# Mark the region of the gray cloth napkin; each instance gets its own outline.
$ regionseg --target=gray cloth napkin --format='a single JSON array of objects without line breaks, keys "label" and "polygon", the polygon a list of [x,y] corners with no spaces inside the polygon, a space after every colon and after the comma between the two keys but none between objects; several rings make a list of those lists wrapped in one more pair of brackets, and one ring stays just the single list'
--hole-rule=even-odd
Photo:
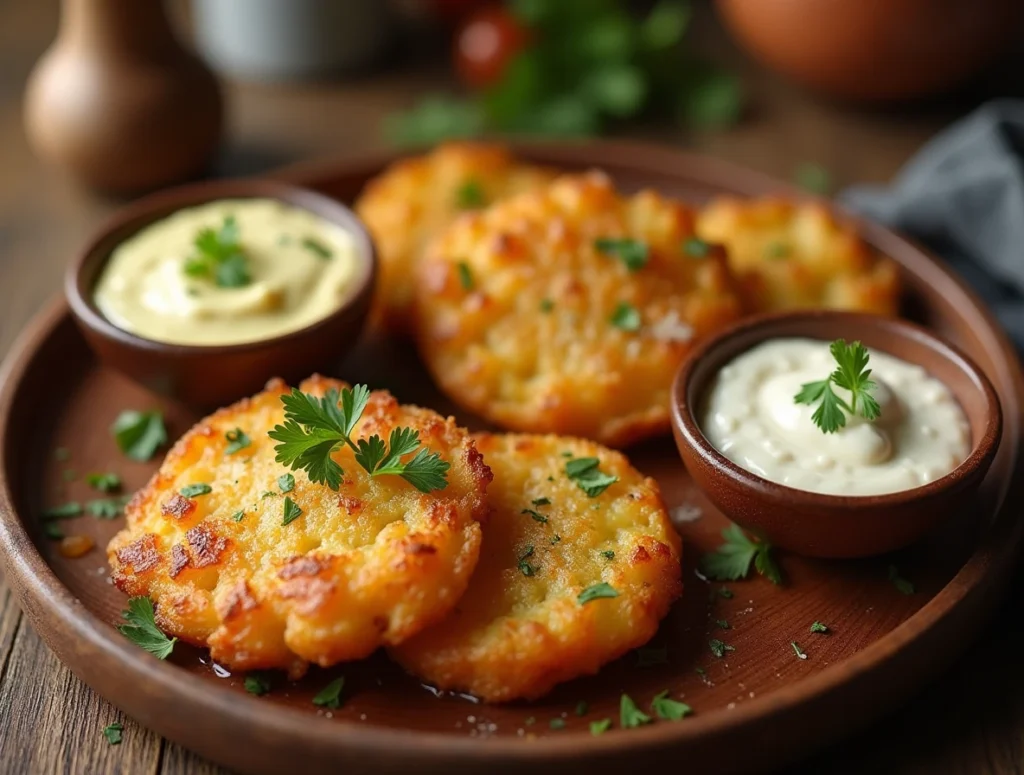
[{"label": "gray cloth napkin", "polygon": [[1002,100],[986,103],[933,138],[908,162],[889,187],[854,186],[841,193],[839,199],[846,207],[918,240],[950,263],[987,301],[1017,345],[1024,351],[1024,100]]}]

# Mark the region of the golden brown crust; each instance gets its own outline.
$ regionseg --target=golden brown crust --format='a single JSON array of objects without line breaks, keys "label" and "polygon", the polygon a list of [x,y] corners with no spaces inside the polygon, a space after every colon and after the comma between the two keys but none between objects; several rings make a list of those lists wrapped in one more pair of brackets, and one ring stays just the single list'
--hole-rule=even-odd
[{"label": "golden brown crust", "polygon": [[819,307],[865,311],[893,316],[898,312],[900,286],[896,264],[878,255],[850,226],[838,222],[824,204],[817,202],[796,203],[776,198],[749,200],[722,198],[711,203],[700,212],[696,229],[702,238],[725,246],[731,268],[741,284],[748,307],[755,312]]},{"label": "golden brown crust", "polygon": [[[345,471],[340,492],[309,482],[304,472],[296,472],[294,489],[286,495],[303,510],[300,518],[282,526],[283,498],[277,480],[287,469],[274,460],[274,443],[266,432],[284,418],[280,397],[288,388],[277,380],[262,393],[221,410],[197,424],[176,443],[156,475],[127,507],[127,525],[107,548],[115,585],[130,595],[149,595],[155,603],[158,623],[167,632],[195,645],[208,645],[215,660],[238,669],[280,667],[299,674],[307,662],[327,665],[368,655],[382,644],[397,644],[445,615],[462,593],[478,557],[485,491],[492,475],[465,431],[430,410],[400,405],[386,391],[374,391],[355,435],[388,434],[395,424],[416,428],[423,443],[452,464],[447,488],[424,495],[396,475],[370,479],[346,448],[333,454]],[[249,435],[252,445],[227,456],[225,433],[239,427]],[[344,384],[315,375],[299,387],[318,396]],[[211,484],[211,493],[187,498],[178,493],[182,486],[200,482]]]},{"label": "golden brown crust", "polygon": [[[616,447],[668,429],[669,385],[678,366],[695,341],[739,317],[741,305],[719,248],[698,259],[687,254],[683,246],[694,233],[694,216],[690,208],[649,191],[627,198],[618,195],[603,174],[565,176],[544,189],[512,198],[458,220],[437,240],[420,266],[416,332],[421,352],[438,384],[458,403],[504,427],[519,431],[560,433],[593,438]],[[650,256],[644,268],[631,272],[622,261],[595,248],[597,239],[626,237],[646,243]],[[630,304],[640,313],[640,331],[621,330],[610,321],[620,303]],[[470,288],[464,281],[468,269]]]},{"label": "golden brown crust", "polygon": [[399,160],[369,182],[356,203],[356,211],[368,227],[376,243],[380,265],[376,314],[385,317],[392,328],[406,327],[414,293],[415,269],[428,242],[468,209],[460,205],[459,192],[468,182],[478,186],[485,204],[547,184],[555,176],[553,171],[517,162],[505,147],[497,145],[462,142],[442,145],[425,155]]},{"label": "golden brown crust", "polygon": [[[479,434],[474,438],[496,476],[487,496],[492,511],[485,527],[481,558],[466,594],[448,618],[390,651],[409,671],[440,688],[468,692],[492,702],[537,698],[562,681],[597,672],[602,665],[649,641],[681,590],[680,542],[669,521],[655,482],[634,470],[623,455],[588,441],[549,436]],[[576,457],[599,457],[601,471],[620,478],[604,492],[592,499],[565,476],[566,450]],[[606,581],[619,596],[579,604],[578,596],[585,588]],[[534,509],[547,522],[540,522],[523,509]],[[520,557],[531,566],[525,576]],[[551,501],[546,505],[532,503],[545,497]]]}]

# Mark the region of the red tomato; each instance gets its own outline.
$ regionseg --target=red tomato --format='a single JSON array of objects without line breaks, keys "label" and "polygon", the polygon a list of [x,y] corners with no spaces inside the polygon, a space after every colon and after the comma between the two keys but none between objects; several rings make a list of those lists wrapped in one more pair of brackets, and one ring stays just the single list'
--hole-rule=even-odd
[{"label": "red tomato", "polygon": [[472,87],[479,88],[489,86],[500,79],[506,65],[527,43],[527,32],[513,16],[501,6],[490,6],[471,14],[461,26],[455,37],[454,52],[455,68],[462,81]]}]

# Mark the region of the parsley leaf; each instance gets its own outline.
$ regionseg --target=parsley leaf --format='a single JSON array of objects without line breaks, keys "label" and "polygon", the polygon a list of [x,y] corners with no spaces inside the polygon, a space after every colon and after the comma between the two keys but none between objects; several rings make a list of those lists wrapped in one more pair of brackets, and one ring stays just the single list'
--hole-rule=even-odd
[{"label": "parsley leaf", "polygon": [[568,478],[572,480],[591,498],[599,496],[612,484],[618,481],[618,477],[602,473],[599,469],[600,461],[597,457],[587,457],[568,460],[565,467],[565,472]]},{"label": "parsley leaf", "polygon": [[184,268],[185,274],[191,277],[212,279],[218,287],[243,287],[251,282],[247,258],[240,247],[237,222],[233,216],[226,216],[219,230],[204,228],[197,233],[193,241],[194,254],[185,261]]},{"label": "parsley leaf", "polygon": [[245,515],[244,510],[239,510],[234,513],[231,517],[233,521],[237,522],[241,522]]},{"label": "parsley leaf", "polygon": [[583,605],[597,599],[607,598],[609,599],[618,597],[619,593],[611,585],[606,582],[599,582],[588,587],[579,594],[577,599],[579,604]]},{"label": "parsley leaf", "polygon": [[723,658],[726,652],[736,651],[734,647],[718,639],[709,639],[709,647],[713,655],[717,658]]},{"label": "parsley leaf", "polygon": [[[409,428],[392,428],[387,447],[379,435],[353,442],[351,435],[369,400],[369,390],[364,384],[338,391],[331,388],[322,399],[294,389],[281,397],[285,410],[285,423],[274,427],[268,435],[280,444],[275,446],[276,460],[295,470],[304,469],[311,481],[327,485],[332,490],[339,490],[344,471],[330,455],[336,448],[347,444],[355,453],[355,460],[372,476],[399,475],[423,493],[446,487],[450,464],[420,445],[418,432]],[[403,462],[401,458],[418,449],[413,458]]]},{"label": "parsley leaf", "polygon": [[[820,401],[812,416],[812,421],[825,433],[833,433],[846,426],[846,414],[861,416],[870,421],[878,418],[882,409],[870,393],[877,385],[870,378],[871,370],[866,368],[869,361],[869,353],[858,340],[848,345],[842,338],[831,342],[830,351],[838,366],[827,379],[804,384],[794,398],[794,403],[810,405]],[[832,390],[832,384],[850,392],[849,404]]]},{"label": "parsley leaf", "polygon": [[279,488],[282,493],[287,493],[292,491],[295,486],[295,480],[293,474],[287,473],[278,477],[277,481]]},{"label": "parsley leaf", "polygon": [[42,513],[43,518],[48,520],[59,519],[66,519],[78,517],[82,514],[83,510],[80,503],[74,501],[46,509]]},{"label": "parsley leaf", "polygon": [[345,681],[344,677],[339,677],[327,684],[312,700],[313,704],[319,707],[325,707],[331,709],[338,709],[341,705],[341,694]]},{"label": "parsley leaf", "polygon": [[616,553],[612,550],[606,550],[599,552],[603,557],[609,560],[614,559]]},{"label": "parsley leaf", "polygon": [[121,479],[116,473],[93,473],[86,476],[86,483],[91,487],[101,492],[109,493],[117,491],[121,486]]},{"label": "parsley leaf", "polygon": [[555,718],[550,720],[549,724],[549,728],[553,730],[560,730],[566,728],[566,723],[564,719],[560,718]]},{"label": "parsley leaf", "polygon": [[593,736],[598,736],[607,731],[610,727],[612,722],[610,718],[604,718],[604,719],[592,721],[589,726],[590,732]]},{"label": "parsley leaf", "polygon": [[517,567],[524,576],[529,577],[534,576],[539,568],[539,566],[531,565],[528,559],[534,555],[535,551],[534,546],[529,545],[519,557]]},{"label": "parsley leaf", "polygon": [[244,687],[247,692],[255,696],[262,696],[270,692],[271,686],[270,680],[268,676],[259,672],[253,672],[245,676],[244,683]]},{"label": "parsley leaf", "polygon": [[188,498],[208,494],[212,492],[212,488],[209,484],[203,483],[194,483],[182,487],[179,492],[184,497]]},{"label": "parsley leaf", "polygon": [[580,700],[577,704],[575,708],[575,715],[580,717],[584,716],[588,713],[589,709],[589,704],[585,701]]},{"label": "parsley leaf", "polygon": [[554,303],[550,298],[546,298],[541,300],[539,307],[540,311],[545,314],[549,313],[554,309]]},{"label": "parsley leaf", "polygon": [[810,627],[810,633],[819,633],[826,634],[830,632],[830,628],[826,625],[818,621],[814,621]]},{"label": "parsley leaf", "polygon": [[521,512],[521,514],[527,514],[531,516],[534,521],[538,522],[543,524],[548,522],[548,518],[545,516],[532,509],[524,508]]},{"label": "parsley leaf", "polygon": [[102,731],[102,733],[110,745],[119,745],[122,741],[123,726],[117,721],[106,726]]},{"label": "parsley leaf", "polygon": [[799,165],[794,172],[794,180],[800,187],[809,192],[821,195],[825,195],[829,193],[832,187],[832,180],[831,175],[827,169],[818,164],[806,162]]},{"label": "parsley leaf", "polygon": [[733,524],[721,532],[726,542],[713,552],[705,555],[701,560],[701,569],[707,577],[722,580],[736,580],[747,577],[752,561],[758,573],[778,585],[782,584],[781,572],[771,555],[771,545],[763,541],[758,542],[748,538],[738,525]]},{"label": "parsley leaf", "polygon": [[313,253],[318,257],[325,260],[333,258],[333,252],[325,245],[321,242],[311,237],[305,237],[300,242],[301,246]]},{"label": "parsley leaf", "polygon": [[117,628],[128,640],[160,659],[166,659],[172,652],[178,638],[168,638],[157,626],[155,620],[155,611],[152,601],[147,597],[133,597],[128,600],[128,610],[122,612],[122,616],[127,622]]},{"label": "parsley leaf", "polygon": [[473,290],[474,286],[474,279],[469,265],[463,261],[457,263],[457,270],[460,283],[463,289],[467,291]]},{"label": "parsley leaf", "polygon": [[282,526],[288,525],[302,515],[302,509],[296,504],[290,498],[286,496],[283,503],[283,513]]},{"label": "parsley leaf", "polygon": [[230,431],[226,432],[225,437],[228,443],[225,449],[225,455],[231,455],[251,445],[251,439],[242,429],[237,427]]},{"label": "parsley leaf", "polygon": [[694,236],[685,240],[683,244],[683,250],[688,257],[695,258],[704,258],[710,253],[710,245],[706,241]]},{"label": "parsley leaf", "polygon": [[456,191],[455,197],[456,205],[459,209],[475,209],[483,207],[487,204],[487,199],[482,186],[478,180],[471,178],[465,181]]},{"label": "parsley leaf", "polygon": [[635,728],[650,723],[652,718],[638,709],[634,701],[626,694],[622,694],[620,700],[620,724],[623,729]]},{"label": "parsley leaf", "polygon": [[93,516],[102,519],[113,519],[120,515],[124,510],[124,508],[131,499],[130,495],[113,498],[96,499],[86,502],[85,509]]},{"label": "parsley leaf", "polygon": [[905,578],[901,577],[897,568],[893,563],[888,566],[888,578],[900,593],[906,595],[911,595],[916,592],[914,584]]},{"label": "parsley leaf", "polygon": [[638,310],[633,306],[627,302],[619,302],[612,314],[610,318],[612,325],[624,331],[633,332],[640,330],[642,323],[641,316]]},{"label": "parsley leaf", "polygon": [[594,248],[600,253],[620,259],[630,272],[638,271],[646,265],[649,259],[649,249],[647,244],[641,241],[627,238],[600,238],[594,241]]},{"label": "parsley leaf", "polygon": [[692,713],[692,709],[689,705],[668,698],[668,689],[660,693],[653,698],[651,706],[653,712],[660,718],[666,720],[679,720]]},{"label": "parsley leaf", "polygon": [[158,411],[143,412],[132,410],[126,410],[120,413],[111,427],[111,432],[120,450],[131,459],[144,462],[152,458],[158,448],[168,440],[162,414]]}]

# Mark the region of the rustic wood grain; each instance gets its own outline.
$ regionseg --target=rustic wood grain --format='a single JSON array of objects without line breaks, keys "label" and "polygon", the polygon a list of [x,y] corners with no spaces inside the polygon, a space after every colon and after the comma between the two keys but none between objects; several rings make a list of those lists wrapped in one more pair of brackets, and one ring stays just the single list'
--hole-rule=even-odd
[{"label": "rustic wood grain", "polygon": [[[1024,628],[1018,621],[1024,586],[1020,579],[1002,613],[980,642],[949,674],[903,710],[843,744],[818,755],[791,772],[848,775],[867,772],[906,775],[997,775],[1024,773]],[[54,35],[58,0],[0,0],[0,352],[5,352],[24,323],[59,287],[62,268],[89,229],[118,204],[83,192],[32,158],[21,131],[20,102],[25,75]],[[227,775],[225,771],[140,728],[98,697],[63,668],[25,622],[0,581],[0,771],[7,773],[139,773]],[[705,17],[700,31],[704,46],[730,61],[746,76],[751,93],[751,113],[740,126],[721,133],[685,133],[669,128],[638,130],[630,134],[682,144],[787,178],[799,162],[812,161],[828,167],[838,181],[885,181],[925,139],[966,105],[935,104],[894,114],[864,112],[814,99],[756,68],[734,52]],[[230,135],[217,172],[242,175],[296,159],[380,147],[380,117],[443,79],[443,66],[400,68],[348,83],[288,86],[229,85]],[[115,719],[125,725],[123,744],[112,748],[102,737],[101,729]]]}]

